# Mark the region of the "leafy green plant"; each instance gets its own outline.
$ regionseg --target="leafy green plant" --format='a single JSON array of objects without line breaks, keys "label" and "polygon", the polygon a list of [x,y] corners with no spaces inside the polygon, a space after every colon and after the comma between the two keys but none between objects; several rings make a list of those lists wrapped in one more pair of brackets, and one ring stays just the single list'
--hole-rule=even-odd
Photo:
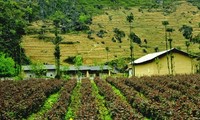
[{"label": "leafy green plant", "polygon": [[92,89],[93,93],[92,91],[93,96],[97,97],[96,98],[96,104],[97,104],[100,115],[99,115],[102,120],[112,120],[110,114],[109,115],[110,111],[106,108],[105,103],[105,101],[103,96],[99,94],[99,92],[98,88],[93,80],[91,81],[92,85]]},{"label": "leafy green plant", "polygon": [[58,99],[60,95],[59,92],[56,93],[49,96],[40,110],[36,113],[31,114],[27,119],[28,120],[42,119],[44,117],[44,113],[51,109],[54,103],[56,103],[56,102]]},{"label": "leafy green plant", "polygon": [[14,75],[15,74],[15,70],[14,66],[15,64],[14,60],[10,57],[6,56],[6,54],[2,53],[0,53],[0,77],[9,77]]},{"label": "leafy green plant", "polygon": [[40,78],[46,76],[46,73],[47,71],[44,65],[42,64],[44,63],[36,62],[31,64],[31,69],[34,74],[35,74],[36,78]]},{"label": "leafy green plant", "polygon": [[71,102],[69,106],[66,114],[65,115],[65,119],[69,120],[70,119],[74,119],[76,117],[76,113],[81,103],[80,102],[81,93],[80,92],[81,83],[79,81],[76,86],[72,92],[71,96],[70,100],[71,98]]}]

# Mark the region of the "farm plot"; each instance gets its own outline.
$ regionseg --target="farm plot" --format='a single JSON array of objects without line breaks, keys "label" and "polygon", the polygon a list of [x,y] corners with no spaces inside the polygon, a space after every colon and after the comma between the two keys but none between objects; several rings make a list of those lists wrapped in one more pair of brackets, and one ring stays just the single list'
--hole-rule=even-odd
[{"label": "farm plot", "polygon": [[0,84],[0,119],[18,119],[25,118],[32,113],[38,111],[39,109],[44,103],[46,99],[49,95],[58,91],[59,91],[64,83],[63,81],[57,80],[49,80],[51,81],[43,80],[27,80],[18,82],[10,81],[1,81]]},{"label": "farm plot", "polygon": [[196,119],[200,118],[200,91],[199,87],[200,75],[179,75],[175,76],[162,76],[146,77],[126,79],[122,78],[116,79],[111,78],[107,78],[107,81],[111,84],[115,86],[122,91],[122,92],[126,97],[128,101],[131,105],[145,116],[149,118],[156,119]]},{"label": "farm plot", "polygon": [[52,120],[56,119],[65,120],[74,119],[72,120],[86,119],[97,120],[95,119],[104,120],[111,120],[132,119],[136,120],[141,119],[196,119],[200,118],[200,75],[178,75],[174,76],[163,76],[123,78],[113,78],[109,77],[105,80],[98,78],[91,80],[87,78],[83,79],[79,82],[73,78],[67,81],[59,80],[29,80],[14,82],[16,81],[0,81],[0,119],[21,119],[38,120],[36,119]]}]

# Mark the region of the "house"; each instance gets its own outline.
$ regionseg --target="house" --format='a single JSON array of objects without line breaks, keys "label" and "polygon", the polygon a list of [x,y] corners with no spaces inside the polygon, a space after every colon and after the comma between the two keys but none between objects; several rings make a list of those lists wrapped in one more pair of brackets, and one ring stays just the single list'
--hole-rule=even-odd
[{"label": "house", "polygon": [[80,75],[82,77],[88,77],[92,79],[93,78],[97,76],[101,77],[105,75],[107,76],[108,75],[110,76],[111,73],[110,72],[111,68],[110,67],[105,65],[106,66],[81,66],[77,67],[73,66],[70,66],[68,70],[64,72],[65,75],[69,75],[71,77],[76,77]]},{"label": "house", "polygon": [[[41,69],[46,72],[44,73],[46,74],[42,75],[50,78],[55,78],[56,72],[55,73],[56,69],[55,65],[43,65],[42,68],[37,67],[39,68],[36,69]],[[32,67],[31,65],[25,65],[27,66],[22,66],[22,69],[25,75],[25,78],[35,78],[36,76],[37,75],[33,72]]]},{"label": "house", "polygon": [[138,59],[137,59],[132,63],[130,63],[130,65],[134,63],[135,72],[132,71],[131,67],[129,67],[129,76],[133,76],[131,75],[135,73],[135,76],[141,76],[148,75],[146,76],[157,75],[176,74],[189,74],[194,73],[197,71],[196,68],[197,61],[194,60],[194,56],[192,56],[185,52],[177,49],[176,48],[172,48],[172,49],[154,53],[148,54]]},{"label": "house", "polygon": [[[105,65],[106,66],[80,66],[78,67],[74,66],[64,67],[66,66],[61,66],[60,68],[63,75],[67,75],[71,77],[90,77],[92,79],[93,77],[100,76],[100,77],[106,75],[110,75],[110,72],[111,68],[110,67]],[[56,72],[56,66],[54,65],[44,65],[44,67],[42,68],[45,72],[46,73],[42,76],[44,76],[48,78],[55,78]],[[36,76],[36,75],[33,71],[30,65],[26,65],[28,66],[22,66],[22,68],[25,74],[25,78],[35,78]]]}]

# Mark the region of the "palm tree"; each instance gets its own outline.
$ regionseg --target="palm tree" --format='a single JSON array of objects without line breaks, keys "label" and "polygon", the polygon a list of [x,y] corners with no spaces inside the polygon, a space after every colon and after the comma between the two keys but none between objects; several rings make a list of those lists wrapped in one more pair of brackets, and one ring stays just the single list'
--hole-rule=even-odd
[{"label": "palm tree", "polygon": [[[130,40],[130,54],[132,66],[132,73],[134,77],[135,75],[135,70],[134,61],[133,63],[134,59],[134,55],[133,51],[134,49],[133,42],[130,38],[129,42]],[[131,14],[127,16],[126,19],[128,21],[130,25],[130,34],[129,37],[131,35],[132,29],[132,24],[134,20],[134,18],[133,13],[129,13]]]},{"label": "palm tree", "polygon": [[165,30],[165,37],[166,47],[166,51],[168,48],[167,35],[167,30],[166,32],[167,28],[167,25],[169,25],[169,22],[167,21],[162,21],[162,26],[163,24],[165,28],[164,32]]},{"label": "palm tree", "polygon": [[[173,39],[171,37],[171,33],[175,30],[172,28],[167,28],[166,32],[167,31],[169,35],[168,42],[169,40],[169,46],[171,50],[172,48],[172,43]],[[173,76],[174,71],[173,60],[172,50],[171,52],[170,50],[170,62],[171,66],[170,70],[172,71],[170,71]],[[168,62],[168,64],[169,64],[169,63]],[[168,67],[169,67],[169,66],[168,65]]]}]

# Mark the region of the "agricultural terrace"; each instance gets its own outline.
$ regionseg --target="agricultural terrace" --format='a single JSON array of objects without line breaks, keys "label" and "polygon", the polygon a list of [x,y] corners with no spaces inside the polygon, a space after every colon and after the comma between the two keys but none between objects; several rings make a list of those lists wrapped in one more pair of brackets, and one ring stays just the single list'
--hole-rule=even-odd
[{"label": "agricultural terrace", "polygon": [[109,77],[105,79],[97,78],[90,80],[86,77],[80,81],[73,79],[67,81],[61,80],[53,80],[36,79],[20,81],[0,81],[0,120],[17,119],[23,119],[34,120],[38,119],[57,120],[67,120],[71,119],[76,120],[80,119],[91,120],[117,120],[152,119],[157,119],[161,120],[166,119],[192,119],[194,120],[200,118],[200,74],[195,74],[193,75],[162,76],[123,78],[115,78]]}]

